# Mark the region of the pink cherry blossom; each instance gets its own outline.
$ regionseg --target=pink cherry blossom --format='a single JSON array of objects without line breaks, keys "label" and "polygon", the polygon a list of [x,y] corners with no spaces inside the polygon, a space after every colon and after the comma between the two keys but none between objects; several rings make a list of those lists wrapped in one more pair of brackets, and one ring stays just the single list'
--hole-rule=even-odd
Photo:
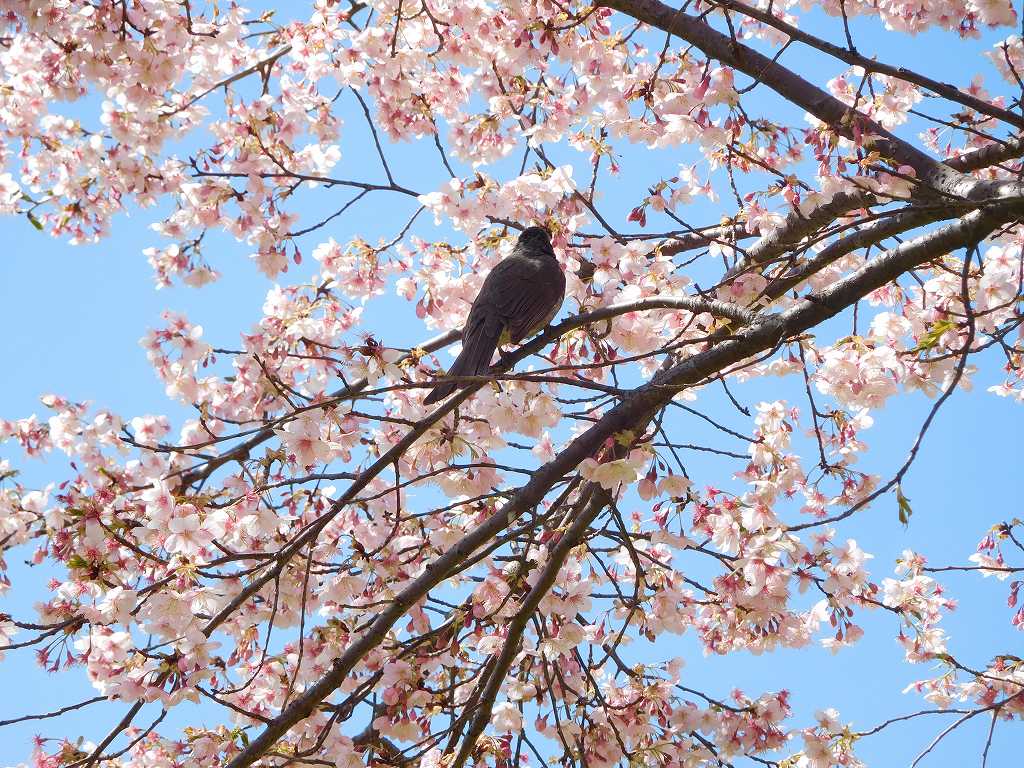
[{"label": "pink cherry blossom", "polygon": [[[1010,496],[956,518],[956,537],[975,529],[954,562],[934,562],[938,515],[920,499],[961,479],[930,476],[926,458],[935,420],[963,418],[949,403],[1024,401],[1019,89],[1024,57],[1016,9],[1006,0],[675,3],[610,0],[606,3],[397,0],[279,4],[273,14],[224,3],[4,0],[0,67],[0,215],[71,244],[103,241],[149,263],[156,289],[234,290],[266,278],[232,331],[200,305],[188,315],[168,309],[135,334],[169,404],[145,414],[48,393],[39,411],[0,418],[0,594],[22,600],[0,615],[0,650],[13,665],[28,653],[53,674],[88,681],[114,715],[65,719],[80,703],[56,698],[27,754],[40,767],[103,762],[121,768],[315,761],[351,768],[370,762],[452,768],[545,760],[603,768],[638,761],[678,768],[755,760],[818,768],[864,765],[878,732],[914,742],[896,685],[878,704],[878,722],[846,721],[850,646],[891,639],[922,677],[910,686],[917,712],[953,707],[1004,732],[1024,717],[1024,674],[1013,649],[1023,625],[1021,527]],[[545,226],[566,281],[565,305],[538,337],[500,346],[487,378],[428,408],[422,399],[448,365],[479,289],[528,226]],[[780,649],[828,648],[834,684],[819,703],[800,690],[753,690],[744,677],[696,688],[676,635],[690,636],[708,656],[743,654],[789,680]],[[998,592],[999,650],[981,659],[945,617],[983,604],[959,579]],[[915,56],[905,37],[925,33],[961,74]],[[143,242],[119,243],[127,213],[150,226]],[[915,548],[886,563],[894,530]],[[993,497],[1004,492],[994,472],[971,481]],[[902,418],[923,402],[929,416],[915,433]],[[108,719],[117,725],[109,738],[83,724]],[[174,715],[149,725],[140,713],[157,708]],[[103,348],[114,371],[129,351]]]}]

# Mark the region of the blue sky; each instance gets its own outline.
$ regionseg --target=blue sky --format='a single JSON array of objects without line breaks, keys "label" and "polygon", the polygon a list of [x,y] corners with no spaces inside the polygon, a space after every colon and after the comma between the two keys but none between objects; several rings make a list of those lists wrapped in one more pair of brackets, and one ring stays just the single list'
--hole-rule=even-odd
[{"label": "blue sky", "polygon": [[[49,392],[117,411],[124,417],[164,412],[178,423],[187,413],[167,400],[138,343],[147,329],[160,325],[163,309],[180,311],[205,327],[205,338],[216,346],[231,346],[261,315],[260,308],[270,283],[246,257],[250,248],[227,237],[213,237],[206,256],[225,277],[200,291],[178,286],[156,292],[142,249],[162,242],[148,227],[162,212],[150,209],[118,217],[111,237],[97,245],[72,247],[36,231],[25,219],[0,218],[0,235],[8,247],[0,265],[0,321],[10,330],[0,338],[0,354],[7,374],[0,382],[0,417],[10,419],[43,412],[37,398]],[[991,524],[1019,514],[1021,407],[983,391],[1001,378],[998,358],[986,354],[972,394],[957,392],[938,417],[903,488],[915,508],[909,527],[900,526],[891,495],[840,528],[837,539],[855,538],[876,558],[870,565],[876,581],[888,576],[901,549],[911,546],[937,564],[964,563]],[[819,648],[755,657],[745,653],[705,658],[693,636],[665,638],[687,660],[683,683],[723,697],[735,686],[752,695],[785,687],[792,692],[797,722],[808,724],[813,710],[832,705],[859,729],[924,706],[918,696],[898,693],[908,682],[934,674],[927,666],[906,666],[895,640],[895,617],[878,611],[863,617],[866,639],[835,656]],[[859,19],[853,26],[859,50],[964,87],[977,70],[995,87],[994,70],[976,54],[1002,35],[964,43],[943,32],[890,40],[874,19]],[[971,573],[942,578],[962,605],[945,624],[954,654],[977,668],[996,652],[1021,650],[1021,635],[1010,628],[1005,589]],[[17,692],[0,700],[0,720],[93,696],[80,671],[51,677],[36,667],[29,651],[10,653],[0,667],[5,690]],[[699,156],[695,147],[653,152],[619,145],[623,175],[606,189],[602,207],[624,229],[626,214],[647,187]],[[368,196],[352,213],[303,241],[304,263],[279,279],[289,284],[313,273],[312,247],[330,235],[341,242],[356,234],[369,238],[396,233],[416,205],[404,199]],[[922,397],[897,398],[876,414],[863,467],[885,476],[902,462],[931,403]],[[121,715],[123,704],[70,714],[59,728],[45,721],[0,730],[0,764],[28,758],[32,734],[85,734],[97,741]],[[950,719],[924,718],[865,741],[857,753],[871,765],[906,765]],[[388,344],[399,346],[432,336],[415,317],[411,303],[390,295],[367,306],[367,326]],[[356,102],[344,100],[343,168],[348,178],[383,180]],[[386,147],[399,183],[429,193],[447,178],[429,145]],[[0,602],[0,610],[27,619],[51,572],[22,565],[31,552],[13,552],[7,558],[14,587]],[[954,733],[925,766],[979,760],[988,722],[979,717]],[[26,463],[6,445],[0,456],[12,459],[29,485],[62,480],[69,470],[62,455],[40,463]],[[781,60],[821,85],[846,67],[794,48]],[[303,222],[312,223],[338,207],[346,194],[317,190],[305,197]],[[1021,739],[1019,724],[999,725],[988,765],[1010,766],[1012,741]],[[748,404],[784,395],[769,379],[733,388],[739,400]],[[730,208],[725,201],[696,203],[686,214],[691,224],[711,223]],[[713,461],[696,458],[690,470],[699,484],[729,485]],[[709,411],[743,427],[722,396],[709,389],[699,403]],[[414,232],[434,239],[447,235],[423,215]],[[752,103],[780,115],[778,100],[757,94]],[[815,19],[832,41],[842,39],[839,25]],[[898,133],[913,140],[917,130],[913,123]],[[570,152],[553,150],[555,162],[570,160]],[[169,723],[189,723],[185,707]],[[632,650],[640,658],[648,651],[640,640]],[[64,108],[88,115],[91,105]],[[578,180],[586,159],[576,158]],[[797,398],[787,383],[784,396]]]}]

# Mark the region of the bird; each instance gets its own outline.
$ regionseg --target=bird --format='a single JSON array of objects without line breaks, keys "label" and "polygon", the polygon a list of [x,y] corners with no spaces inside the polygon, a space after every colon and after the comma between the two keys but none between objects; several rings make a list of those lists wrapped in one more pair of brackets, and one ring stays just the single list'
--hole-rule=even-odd
[{"label": "bird", "polygon": [[[546,327],[560,309],[564,299],[566,281],[561,267],[554,253],[549,233],[544,227],[530,226],[523,231],[511,253],[494,267],[485,279],[473,303],[462,333],[463,349],[447,372],[446,376],[475,376],[487,373],[494,353],[500,344],[517,343]],[[425,405],[438,402],[467,384],[449,381],[436,384],[423,401]]]}]

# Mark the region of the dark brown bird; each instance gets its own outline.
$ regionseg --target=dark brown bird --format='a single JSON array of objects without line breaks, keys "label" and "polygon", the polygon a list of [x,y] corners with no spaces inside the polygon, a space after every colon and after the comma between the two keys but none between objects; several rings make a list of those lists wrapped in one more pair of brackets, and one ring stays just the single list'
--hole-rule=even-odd
[{"label": "dark brown bird", "polygon": [[[528,227],[520,236],[511,254],[496,265],[486,278],[472,306],[462,335],[463,349],[447,373],[451,376],[474,376],[488,373],[495,349],[502,343],[517,343],[544,328],[558,312],[564,299],[565,277],[553,251],[549,233],[542,227]],[[430,404],[441,400],[467,384],[455,382],[443,382],[436,385],[424,400],[424,404]]]}]

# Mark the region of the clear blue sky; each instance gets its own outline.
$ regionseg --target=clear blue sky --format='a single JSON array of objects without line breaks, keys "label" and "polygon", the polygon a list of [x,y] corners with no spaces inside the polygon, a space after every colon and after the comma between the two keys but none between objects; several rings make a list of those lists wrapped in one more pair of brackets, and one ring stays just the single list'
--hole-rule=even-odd
[{"label": "clear blue sky", "polygon": [[[142,249],[162,242],[148,227],[160,211],[133,211],[114,222],[114,235],[98,245],[73,247],[38,232],[24,219],[0,219],[0,234],[7,246],[0,267],[0,321],[8,330],[0,339],[6,377],[0,379],[0,417],[11,419],[43,412],[37,398],[48,391],[114,410],[125,417],[164,412],[179,423],[185,411],[168,402],[137,341],[147,329],[158,326],[164,308],[182,312],[205,327],[208,342],[229,347],[257,320],[269,282],[246,257],[248,247],[221,236],[205,252],[224,279],[199,291],[178,287],[156,292]],[[855,538],[876,558],[870,565],[876,581],[888,576],[901,549],[912,546],[936,564],[964,563],[990,524],[1019,514],[1021,407],[983,391],[999,379],[998,359],[989,355],[972,394],[956,393],[938,418],[904,487],[915,511],[908,529],[898,524],[894,500],[888,497],[840,528],[838,539]],[[891,716],[924,708],[918,696],[898,693],[908,682],[934,674],[930,667],[905,665],[895,640],[895,618],[883,611],[861,616],[867,635],[861,643],[834,656],[819,648],[756,658],[748,654],[704,658],[693,636],[665,638],[687,662],[685,684],[725,698],[735,686],[752,695],[785,687],[793,692],[794,722],[809,725],[813,710],[833,705],[860,730]],[[962,606],[945,624],[954,654],[978,668],[995,653],[1022,649],[1022,635],[1009,628],[1005,589],[974,575],[949,575],[943,579]],[[853,26],[860,50],[964,87],[976,70],[994,78],[992,68],[976,53],[995,40],[961,42],[941,32],[889,41],[874,19],[861,19]],[[0,719],[48,709],[93,695],[81,671],[51,677],[36,667],[30,651],[11,652],[0,666],[4,690],[16,693],[0,699]],[[695,147],[656,153],[621,145],[623,174],[620,182],[607,186],[603,205],[618,226],[645,189],[683,162],[698,159]],[[886,475],[903,460],[930,402],[917,397],[896,399],[876,415],[864,468]],[[312,248],[323,239],[394,234],[414,208],[406,200],[370,196],[349,216],[306,238],[304,264],[281,277],[285,283],[313,273]],[[65,730],[46,721],[0,730],[0,764],[28,759],[32,734],[85,734],[97,741],[124,710],[121,704],[67,716]],[[905,766],[950,719],[933,717],[864,741],[857,753],[871,765]],[[389,296],[367,306],[367,326],[388,344],[403,345],[429,336],[404,300]],[[382,179],[356,103],[341,101],[345,122],[342,167],[349,178]],[[49,571],[23,565],[30,552],[13,552],[7,556],[14,587],[0,602],[0,611],[30,619],[32,602],[42,598]],[[427,193],[446,178],[429,146],[387,148],[399,182]],[[979,717],[950,737],[943,750],[923,764],[934,766],[978,761],[988,723]],[[68,471],[64,457],[55,456],[45,463],[26,463],[6,445],[0,455],[12,459],[29,485],[62,480]],[[843,67],[793,48],[781,60],[789,66],[820,74],[812,78],[820,86]],[[1022,737],[1019,724],[998,727],[989,766],[1012,766],[1011,746]],[[317,191],[307,199],[305,222],[312,222],[337,208],[344,193]],[[768,380],[735,388],[737,398],[748,404],[781,396]],[[730,210],[726,201],[717,206],[703,202],[686,212],[691,223],[711,223]],[[697,483],[739,488],[730,478],[698,460],[694,464]],[[714,413],[721,398],[709,391],[700,402]],[[184,706],[168,722],[186,724],[191,714]],[[429,236],[434,226],[425,215],[416,231]],[[839,42],[842,30],[830,22],[829,39]],[[799,401],[788,383],[784,395]],[[90,109],[63,106],[82,115]],[[913,140],[917,130],[900,131]]]}]

